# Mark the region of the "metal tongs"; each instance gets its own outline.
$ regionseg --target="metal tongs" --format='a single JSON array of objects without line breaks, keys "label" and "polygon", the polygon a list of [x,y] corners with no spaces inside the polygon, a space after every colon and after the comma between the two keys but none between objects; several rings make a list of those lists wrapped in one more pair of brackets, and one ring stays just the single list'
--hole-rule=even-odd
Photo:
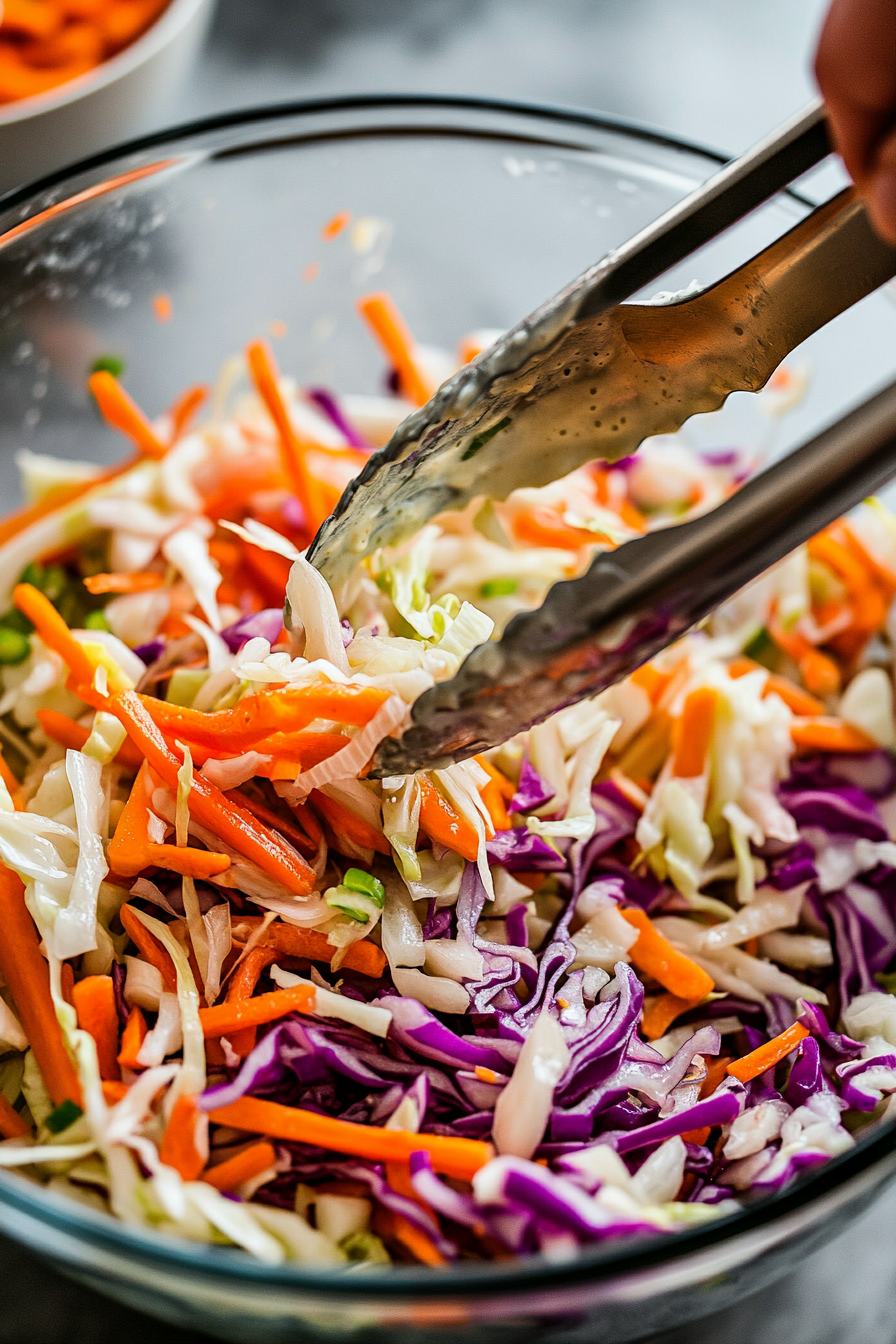
[{"label": "metal tongs", "polygon": [[[758,391],[787,354],[821,326],[896,275],[896,251],[879,240],[853,187],[816,209],[786,235],[711,288],[666,306],[621,303],[814,166],[832,151],[820,101],[721,171],[621,248],[609,254],[444,384],[427,405],[409,417],[350,485],[315,539],[308,556],[337,591],[364,555],[412,536],[431,517],[482,496],[502,500],[520,486],[541,486],[594,459],[615,460],[635,451],[646,436],[677,430],[693,413],[716,410],[733,390]],[[500,639],[472,650],[454,678],[425,692],[413,705],[411,724],[399,739],[386,738],[374,758],[372,774],[385,777],[444,765],[501,743],[560,709],[612,685],[680,636],[750,580],[896,475],[896,382],[829,429],[752,479],[722,505],[690,522],[663,529],[596,556],[583,576],[553,585],[540,609],[515,615]]]}]

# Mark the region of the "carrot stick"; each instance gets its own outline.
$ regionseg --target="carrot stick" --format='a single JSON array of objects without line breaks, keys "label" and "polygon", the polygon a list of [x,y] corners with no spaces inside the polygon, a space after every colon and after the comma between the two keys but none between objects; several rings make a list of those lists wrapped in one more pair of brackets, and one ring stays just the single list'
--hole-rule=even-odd
[{"label": "carrot stick", "polygon": [[373,850],[388,856],[391,852],[391,847],[385,837],[366,821],[337,800],[317,790],[312,790],[309,796],[309,801],[326,820],[332,828],[338,850],[340,837],[347,839],[360,848]]},{"label": "carrot stick", "polygon": [[178,1172],[184,1181],[197,1180],[205,1167],[206,1157],[197,1144],[197,1126],[201,1116],[195,1097],[181,1094],[175,1102],[166,1126],[159,1152],[160,1161]]},{"label": "carrot stick", "polygon": [[149,779],[149,765],[144,759],[120,817],[108,851],[110,862],[115,871],[126,877],[134,877],[148,867],[155,866],[200,880],[207,880],[226,871],[232,865],[229,856],[194,848],[155,843],[150,840],[148,831],[149,811],[148,789]]},{"label": "carrot stick", "polygon": [[112,978],[108,975],[91,975],[76,983],[73,988],[73,1004],[77,1013],[78,1025],[92,1036],[96,1044],[100,1078],[105,1081],[115,1081],[120,1079],[120,1071],[117,1059],[118,1049],[118,1017]]},{"label": "carrot stick", "polygon": [[[276,833],[267,829],[250,814],[234,806],[223,793],[198,773],[193,778],[189,799],[190,810],[200,822],[241,854],[284,885],[293,894],[305,896],[315,889],[315,875],[305,860]],[[121,720],[135,745],[143,752],[152,767],[172,791],[176,791],[181,763],[170,750],[139,697],[134,692],[126,692],[111,700],[111,709]]]},{"label": "carrot stick", "polygon": [[160,730],[169,736],[203,745],[214,750],[242,752],[255,747],[260,741],[274,734],[293,732],[305,728],[318,717],[356,726],[365,726],[385,701],[388,693],[377,688],[327,683],[294,690],[266,692],[245,697],[232,709],[206,713],[181,707],[147,696],[137,696],[145,711]]},{"label": "carrot stick", "polygon": [[161,974],[167,990],[172,993],[176,993],[177,983],[174,965],[168,952],[163,948],[135,915],[128,904],[123,904],[119,913],[121,923],[131,940],[137,947],[143,959],[153,965]]},{"label": "carrot stick", "polygon": [[467,1181],[494,1156],[492,1146],[482,1141],[446,1136],[387,1129],[350,1122],[252,1097],[244,1097],[235,1102],[211,1111],[208,1116],[212,1122],[286,1141],[300,1142],[378,1161],[409,1162],[411,1153],[422,1150],[429,1152],[435,1172]]},{"label": "carrot stick", "polygon": [[249,812],[268,827],[281,833],[305,858],[313,858],[317,851],[317,845],[297,826],[238,789],[232,789],[225,792],[225,795],[231,802]]},{"label": "carrot stick", "polygon": [[459,815],[448,801],[427,777],[421,773],[418,777],[421,793],[421,803],[419,826],[429,837],[472,862],[477,860],[479,840],[478,835],[468,821]]},{"label": "carrot stick", "polygon": [[[81,750],[90,736],[90,730],[67,716],[51,709],[37,709],[36,715],[41,728],[47,737],[68,749]],[[116,761],[120,764],[138,771],[144,759],[136,750],[130,740],[126,738],[116,755]]]},{"label": "carrot stick", "polygon": [[699,1004],[700,999],[684,999],[670,993],[666,993],[657,997],[645,1000],[641,1021],[642,1031],[648,1040],[655,1040],[663,1037],[675,1019]]},{"label": "carrot stick", "polygon": [[687,1000],[702,1000],[715,986],[709,974],[677,949],[656,929],[646,913],[639,908],[626,908],[619,912],[626,921],[639,931],[639,937],[630,950],[631,961],[646,974],[651,976],[676,997]]},{"label": "carrot stick", "polygon": [[210,389],[205,385],[196,385],[186,390],[171,406],[168,411],[168,415],[172,423],[172,430],[171,443],[176,442],[185,432],[196,413],[206,400]]},{"label": "carrot stick", "polygon": [[842,679],[839,667],[831,657],[817,649],[811,648],[798,659],[799,672],[808,690],[821,697],[828,697],[834,695],[840,690]]},{"label": "carrot stick", "polygon": [[[280,955],[299,957],[322,962],[331,962],[335,949],[328,942],[324,934],[316,930],[302,928],[276,921],[267,928],[256,946],[275,948]],[[373,978],[381,976],[386,964],[386,958],[381,948],[367,939],[362,939],[350,945],[341,963],[343,968],[351,969]],[[248,916],[237,921],[235,936],[239,937],[239,928],[247,926],[251,929],[261,923],[261,917]]]},{"label": "carrot stick", "polygon": [[272,1166],[276,1160],[276,1152],[272,1145],[264,1140],[254,1144],[227,1160],[204,1171],[200,1179],[221,1191],[230,1191],[259,1175]]},{"label": "carrot stick", "polygon": [[[273,946],[256,945],[247,954],[235,971],[229,982],[225,1002],[230,1003],[240,1003],[251,999],[263,971],[280,957],[281,953]],[[250,1025],[233,1032],[228,1037],[233,1052],[240,1058],[245,1058],[255,1047],[257,1039],[257,1026]]]},{"label": "carrot stick", "polygon": [[24,900],[24,887],[18,875],[6,867],[0,867],[0,968],[8,986],[24,1031],[32,1049],[48,1092],[56,1108],[68,1099],[83,1109],[81,1087],[75,1067],[68,1052],[50,991],[49,968],[41,953],[38,933]]},{"label": "carrot stick", "polygon": [[19,781],[13,773],[3,756],[2,747],[0,747],[0,775],[9,793],[16,810],[24,810],[19,791],[21,786]]},{"label": "carrot stick", "polygon": [[703,1099],[713,1094],[726,1075],[728,1065],[731,1061],[730,1056],[725,1055],[714,1059],[710,1058],[704,1060],[707,1071],[707,1075],[700,1087],[699,1098]]},{"label": "carrot stick", "polygon": [[199,1009],[199,1015],[204,1034],[208,1037],[231,1036],[232,1032],[251,1026],[257,1026],[273,1021],[292,1012],[310,1012],[314,1002],[314,990],[305,985],[298,985],[285,989],[281,989],[243,1001],[228,1001],[214,1006]]},{"label": "carrot stick", "polygon": [[126,1096],[129,1090],[129,1085],[122,1082],[108,1081],[102,1083],[103,1096],[108,1106],[113,1106]]},{"label": "carrot stick", "polygon": [[759,1076],[790,1054],[810,1032],[801,1022],[796,1022],[780,1034],[747,1055],[727,1065],[727,1074],[744,1083]]},{"label": "carrot stick", "polygon": [[31,1134],[31,1128],[27,1123],[15,1110],[3,1094],[0,1094],[0,1137],[7,1139],[22,1137]]},{"label": "carrot stick", "polygon": [[699,687],[690,693],[686,698],[680,723],[680,733],[673,764],[672,773],[676,778],[690,778],[700,776],[705,769],[715,718],[719,696],[717,691],[710,687]]},{"label": "carrot stick", "polygon": [[446,1265],[446,1260],[423,1230],[419,1228],[403,1215],[387,1208],[378,1208],[376,1225],[388,1236],[392,1236],[404,1246],[421,1263],[435,1266]]},{"label": "carrot stick", "polygon": [[366,295],[357,301],[356,307],[376,337],[390,362],[397,372],[401,389],[405,396],[417,406],[424,406],[435,390],[421,368],[417,348],[413,336],[390,295],[384,292],[377,292]]},{"label": "carrot stick", "polygon": [[279,385],[279,373],[273,354],[265,341],[255,341],[248,346],[246,352],[249,371],[258,393],[265,405],[278,432],[285,474],[304,511],[309,530],[314,533],[330,511],[323,501],[321,487],[308,470],[307,453],[313,442],[301,438],[294,425]]},{"label": "carrot stick", "polygon": [[137,1057],[148,1030],[144,1017],[139,1007],[133,1006],[122,1034],[121,1049],[117,1058],[120,1068],[127,1068],[133,1071],[142,1067],[139,1063]]},{"label": "carrot stick", "polygon": [[791,723],[791,738],[798,748],[811,751],[856,753],[866,752],[875,748],[876,743],[862,731],[834,717],[817,716],[810,718],[795,718]]},{"label": "carrot stick", "polygon": [[483,755],[475,755],[474,759],[498,787],[501,797],[507,802],[511,801],[516,792],[516,786]]},{"label": "carrot stick", "polygon": [[525,545],[573,551],[602,542],[609,542],[610,538],[599,532],[574,527],[566,523],[554,509],[544,505],[539,505],[532,508],[518,511],[513,518],[513,532],[516,540]]},{"label": "carrot stick", "polygon": [[137,573],[128,573],[106,572],[84,577],[83,584],[92,595],[139,593],[161,588],[164,584],[164,575],[151,571]]},{"label": "carrot stick", "polygon": [[510,819],[501,789],[495,780],[491,779],[479,792],[489,814],[493,828],[496,832],[510,829],[511,825]]},{"label": "carrot stick", "polygon": [[165,456],[168,448],[157,436],[145,414],[136,404],[114,376],[105,369],[90,375],[88,386],[94,397],[101,413],[109,425],[130,439],[142,454],[151,458],[159,459]]},{"label": "carrot stick", "polygon": [[83,646],[73,637],[69,628],[47,597],[30,583],[20,583],[13,589],[13,604],[31,621],[44,644],[58,654],[66,664],[76,682],[88,687],[92,686],[95,669]]},{"label": "carrot stick", "polygon": [[653,704],[657,702],[671,680],[672,674],[662,672],[651,663],[645,663],[635,670],[629,678],[631,682],[646,692]]}]

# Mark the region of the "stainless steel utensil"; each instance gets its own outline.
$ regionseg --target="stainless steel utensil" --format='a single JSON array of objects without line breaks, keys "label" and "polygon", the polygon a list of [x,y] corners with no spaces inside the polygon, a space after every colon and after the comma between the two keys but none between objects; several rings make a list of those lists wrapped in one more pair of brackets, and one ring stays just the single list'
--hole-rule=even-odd
[{"label": "stainless steel utensil", "polygon": [[[708,290],[665,306],[619,302],[709,239],[828,153],[821,103],[723,170],[655,224],[579,278],[443,386],[427,406],[409,418],[350,486],[308,554],[337,589],[362,557],[414,534],[427,519],[481,496],[502,499],[521,486],[542,486],[590,460],[625,457],[649,435],[677,430],[693,413],[716,410],[733,390],[759,391],[784,357],[807,337],[896,274],[896,252],[873,234],[863,203],[851,187],[814,211],[786,235]],[[585,575],[553,586],[540,610],[516,615],[500,640],[475,649],[452,680],[427,691],[413,706],[413,723],[400,739],[386,739],[374,760],[375,775],[401,774],[473,755],[621,678],[681,634],[723,599],[896,472],[887,465],[888,414],[896,434],[896,398],[878,399],[774,468],[704,519],[643,538],[595,559]],[[854,496],[852,477],[837,466],[841,435],[857,480],[872,476],[875,483]]]}]

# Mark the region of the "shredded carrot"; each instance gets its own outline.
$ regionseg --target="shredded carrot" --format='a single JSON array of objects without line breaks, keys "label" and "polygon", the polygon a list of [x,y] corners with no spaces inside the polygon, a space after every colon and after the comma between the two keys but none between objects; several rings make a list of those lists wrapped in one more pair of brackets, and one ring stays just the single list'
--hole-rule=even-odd
[{"label": "shredded carrot", "polygon": [[403,394],[417,406],[424,406],[435,390],[421,366],[416,344],[407,325],[390,295],[385,292],[375,292],[358,299],[356,306],[378,340],[384,352],[397,373]]},{"label": "shredded carrot", "polygon": [[20,783],[3,757],[2,746],[0,746],[0,775],[9,793],[16,810],[24,810],[20,792]]},{"label": "shredded carrot", "polygon": [[690,692],[686,698],[681,718],[679,736],[672,767],[672,774],[678,778],[692,778],[702,775],[706,766],[719,697],[719,693],[713,688],[704,685]]},{"label": "shredded carrot", "polygon": [[210,389],[205,385],[195,385],[187,390],[172,404],[167,413],[172,425],[171,443],[176,442],[186,431],[198,411],[207,399]]},{"label": "shredded carrot", "polygon": [[421,1263],[434,1266],[440,1266],[446,1263],[445,1257],[441,1254],[426,1233],[403,1215],[387,1208],[382,1207],[377,1210],[377,1225],[386,1236],[390,1236],[399,1242]]},{"label": "shredded carrot", "polygon": [[314,858],[318,847],[300,828],[267,807],[262,803],[238,789],[227,790],[225,795],[231,802],[249,812],[268,827],[278,832],[307,858]]},{"label": "shredded carrot", "polygon": [[430,780],[422,773],[418,778],[421,792],[420,829],[433,840],[456,852],[469,861],[476,862],[479,842],[476,832],[470,823],[458,813]]},{"label": "shredded carrot", "polygon": [[866,752],[875,748],[877,744],[863,732],[837,718],[820,716],[808,718],[797,717],[791,721],[791,737],[796,747],[809,751],[856,753]]},{"label": "shredded carrot", "polygon": [[309,796],[309,801],[324,818],[332,829],[336,848],[339,849],[340,838],[350,841],[354,846],[387,855],[391,854],[391,847],[387,839],[368,822],[363,819],[341,802],[317,790],[312,790]]},{"label": "shredded carrot", "polygon": [[[314,888],[316,876],[305,860],[275,832],[266,828],[250,814],[235,806],[224,794],[201,775],[195,773],[189,795],[189,809],[200,823],[296,895],[308,895]],[[126,692],[112,699],[110,707],[124,725],[134,743],[144,754],[152,767],[172,791],[176,791],[181,763],[169,748],[138,695]]]},{"label": "shredded carrot", "polygon": [[727,1067],[731,1060],[731,1056],[725,1055],[717,1058],[705,1058],[704,1061],[707,1071],[706,1077],[701,1085],[699,1095],[701,1100],[713,1094],[727,1074]]},{"label": "shredded carrot", "polygon": [[511,801],[516,792],[516,785],[499,770],[483,755],[475,755],[474,759],[498,787],[501,797],[507,802]]},{"label": "shredded carrot", "polygon": [[331,217],[321,229],[321,238],[325,241],[329,241],[333,239],[347,227],[351,221],[352,216],[350,211],[344,210]]},{"label": "shredded carrot", "polygon": [[285,989],[281,989],[246,1000],[229,1001],[209,1007],[199,1009],[199,1015],[205,1036],[214,1037],[226,1036],[245,1027],[261,1025],[273,1021],[292,1012],[309,1012],[314,1006],[314,988],[301,984]]},{"label": "shredded carrot", "polygon": [[164,575],[150,571],[137,573],[101,573],[84,578],[83,584],[92,595],[136,593],[150,591],[160,588],[164,585]]},{"label": "shredded carrot", "polygon": [[683,1132],[679,1137],[685,1142],[697,1146],[702,1146],[706,1144],[711,1132],[711,1126],[705,1126],[700,1128]]},{"label": "shredded carrot", "polygon": [[127,1095],[130,1089],[128,1084],[122,1082],[106,1081],[102,1083],[102,1092],[107,1105],[114,1106]]},{"label": "shredded carrot", "polygon": [[146,696],[137,697],[146,712],[159,729],[167,736],[203,745],[211,749],[239,753],[256,747],[258,743],[274,734],[292,733],[305,728],[318,717],[356,726],[365,726],[384,702],[389,693],[376,688],[328,683],[298,689],[265,692],[245,697],[232,709],[206,713],[178,706]]},{"label": "shredded carrot", "polygon": [[[90,729],[65,715],[50,709],[37,709],[36,716],[41,728],[47,737],[68,749],[81,750],[90,736]],[[127,737],[116,755],[117,762],[131,769],[138,770],[143,763],[143,759]]]},{"label": "shredded carrot", "polygon": [[657,997],[645,999],[641,1022],[642,1031],[648,1040],[655,1040],[664,1036],[675,1019],[698,1005],[701,999],[684,999],[670,993],[666,993]]},{"label": "shredded carrot", "polygon": [[118,821],[108,852],[109,860],[115,871],[126,877],[134,877],[148,867],[155,866],[200,880],[207,880],[224,872],[232,865],[228,855],[192,848],[152,842],[149,837],[148,826],[150,813],[148,792],[150,787],[149,766],[144,759]]},{"label": "shredded carrot", "polygon": [[123,927],[132,941],[138,948],[143,958],[158,969],[169,992],[176,993],[177,983],[174,965],[168,952],[157,941],[146,927],[134,914],[127,903],[120,908],[119,916]]},{"label": "shredded carrot", "polygon": [[33,624],[43,643],[59,655],[69,668],[73,678],[80,684],[91,687],[94,675],[94,667],[83,646],[73,637],[69,628],[47,597],[30,583],[20,583],[13,589],[13,603]]},{"label": "shredded carrot", "polygon": [[[787,678],[770,672],[766,678],[762,694],[763,698],[775,693],[794,714],[805,716],[824,715],[825,707],[823,702],[794,684]],[[735,680],[761,667],[761,665],[746,657],[740,657],[733,660],[729,667],[729,675]]]},{"label": "shredded carrot", "polygon": [[171,320],[173,313],[173,305],[170,296],[161,292],[153,298],[152,303],[153,312],[157,320],[161,322],[167,322]]},{"label": "shredded carrot", "polygon": [[[316,930],[302,928],[276,921],[266,929],[258,946],[275,949],[279,955],[330,963],[336,950],[327,942],[326,935]],[[386,959],[382,949],[368,939],[362,939],[350,944],[341,963],[342,967],[353,970],[373,978],[379,978],[385,969]],[[251,916],[239,920],[235,928],[245,927],[251,930],[260,924],[261,918]]]},{"label": "shredded carrot", "polygon": [[139,1007],[133,1006],[122,1033],[121,1048],[117,1057],[119,1066],[134,1071],[142,1067],[139,1063],[137,1057],[148,1030],[144,1017]]},{"label": "shredded carrot", "polygon": [[285,1141],[300,1142],[377,1161],[409,1162],[411,1154],[416,1151],[428,1151],[435,1172],[467,1181],[494,1156],[492,1146],[482,1141],[446,1136],[387,1129],[336,1119],[313,1112],[251,1097],[244,1097],[235,1102],[211,1111],[209,1118],[215,1123]]},{"label": "shredded carrot", "polygon": [[[236,968],[229,982],[225,1002],[230,1003],[240,1003],[251,999],[262,973],[282,955],[275,947],[268,945],[256,945],[246,955],[242,961]],[[230,1033],[228,1037],[233,1052],[240,1058],[245,1058],[254,1049],[257,1038],[257,1026],[250,1025]]]},{"label": "shredded carrot", "polygon": [[808,1028],[797,1021],[780,1034],[747,1055],[730,1063],[727,1067],[727,1074],[745,1083],[759,1076],[775,1065],[795,1050],[799,1043],[810,1034]]},{"label": "shredded carrot", "polygon": [[264,1140],[251,1145],[229,1159],[205,1170],[200,1178],[220,1191],[231,1191],[272,1167],[276,1160],[276,1152],[272,1145]]},{"label": "shredded carrot", "polygon": [[120,1079],[120,1071],[117,1059],[118,1049],[118,1019],[113,982],[111,975],[91,975],[76,983],[73,988],[73,1005],[77,1013],[78,1025],[92,1036],[96,1044],[100,1078],[105,1081],[114,1081]]},{"label": "shredded carrot", "polygon": [[41,953],[38,933],[24,900],[24,886],[17,874],[5,867],[0,867],[0,967],[7,984],[24,1031],[32,1049],[47,1090],[56,1107],[68,1099],[83,1108],[82,1093],[76,1070],[66,1046],[51,994],[48,965]]},{"label": "shredded carrot", "polygon": [[510,818],[500,786],[494,779],[490,779],[488,783],[480,789],[480,795],[490,817],[493,829],[497,832],[507,830],[511,828]]},{"label": "shredded carrot", "polygon": [[0,1092],[0,1137],[7,1139],[23,1137],[31,1134],[31,1128],[27,1123],[15,1110],[4,1095]]},{"label": "shredded carrot", "polygon": [[657,703],[673,676],[673,672],[662,672],[653,663],[644,663],[631,674],[629,680],[646,692],[653,704]]},{"label": "shredded carrot", "polygon": [[577,550],[600,542],[611,544],[611,539],[603,533],[575,527],[564,522],[557,511],[545,505],[538,505],[530,508],[518,510],[513,517],[513,531],[517,541],[525,545],[564,550]]},{"label": "shredded carrot", "polygon": [[799,672],[808,690],[818,696],[827,698],[838,693],[842,683],[841,672],[835,661],[828,655],[817,649],[812,648],[798,660]]},{"label": "shredded carrot", "polygon": [[249,371],[259,395],[264,402],[279,435],[284,468],[293,490],[303,508],[310,532],[314,533],[330,512],[321,495],[321,488],[308,469],[307,452],[312,445],[311,441],[302,439],[295,427],[280,389],[279,372],[271,350],[265,341],[257,341],[248,345],[246,353]]},{"label": "shredded carrot", "polygon": [[102,370],[91,375],[88,381],[88,385],[104,418],[110,426],[129,438],[143,455],[157,459],[164,457],[168,448],[158,437],[148,419],[113,375],[107,371]]},{"label": "shredded carrot", "polygon": [[163,1164],[176,1170],[184,1181],[193,1181],[199,1178],[206,1164],[206,1156],[197,1142],[197,1132],[199,1124],[204,1118],[194,1096],[180,1095],[175,1102],[167,1123],[159,1151],[159,1158]]},{"label": "shredded carrot", "polygon": [[713,989],[714,983],[710,975],[693,961],[675,948],[656,928],[643,910],[632,907],[620,911],[623,918],[640,932],[630,951],[631,961],[644,973],[651,976],[672,994],[681,999],[701,1001]]}]

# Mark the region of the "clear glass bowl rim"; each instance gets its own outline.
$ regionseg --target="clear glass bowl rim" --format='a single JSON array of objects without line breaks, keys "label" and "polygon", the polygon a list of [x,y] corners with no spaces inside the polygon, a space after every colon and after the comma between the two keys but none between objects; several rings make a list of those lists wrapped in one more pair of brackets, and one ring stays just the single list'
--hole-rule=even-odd
[{"label": "clear glass bowl rim", "polygon": [[[127,1252],[161,1269],[185,1270],[208,1279],[225,1278],[353,1299],[473,1297],[612,1280],[674,1262],[793,1215],[852,1182],[896,1152],[896,1123],[891,1122],[849,1150],[782,1190],[714,1223],[674,1233],[594,1245],[566,1263],[552,1263],[537,1255],[511,1262],[463,1262],[446,1270],[399,1266],[379,1275],[262,1264],[244,1252],[145,1233],[0,1170],[0,1203],[105,1250]],[[469,123],[440,128],[426,122],[384,125],[381,132],[472,133],[495,139],[508,138],[502,131],[477,128],[476,114],[500,114],[519,119],[609,133],[707,160],[709,167],[727,162],[726,154],[627,118],[580,108],[513,100],[409,93],[358,95],[270,104],[199,119],[122,143],[0,197],[0,246],[5,232],[25,223],[46,208],[48,193],[56,204],[65,200],[58,190],[104,167],[162,147],[210,137],[221,132],[245,132],[242,152],[269,149],[294,139],[279,130],[276,139],[254,143],[252,137],[264,124],[294,119],[297,128],[312,117],[353,113],[444,111],[469,115]],[[213,145],[194,145],[206,157],[228,157],[241,149],[230,142],[215,156]],[[355,128],[339,123],[344,137],[376,133],[377,127],[359,122]],[[786,194],[805,207],[813,204],[792,187]],[[313,135],[295,135],[294,143],[314,141]]]}]

